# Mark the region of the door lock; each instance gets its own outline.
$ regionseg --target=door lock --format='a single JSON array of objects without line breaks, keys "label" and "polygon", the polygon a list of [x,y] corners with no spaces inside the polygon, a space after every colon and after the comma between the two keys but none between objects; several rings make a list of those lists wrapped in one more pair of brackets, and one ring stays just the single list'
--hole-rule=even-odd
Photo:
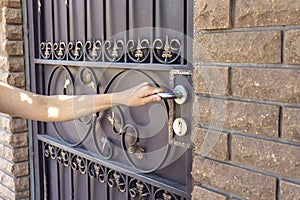
[{"label": "door lock", "polygon": [[186,102],[188,94],[187,91],[184,86],[180,85],[179,85],[174,88],[173,92],[167,92],[157,93],[157,95],[161,97],[163,99],[174,99],[174,100],[176,103],[181,105],[182,104]]},{"label": "door lock", "polygon": [[176,135],[180,136],[184,136],[187,132],[187,124],[184,119],[180,118],[176,118],[173,123],[173,129]]}]

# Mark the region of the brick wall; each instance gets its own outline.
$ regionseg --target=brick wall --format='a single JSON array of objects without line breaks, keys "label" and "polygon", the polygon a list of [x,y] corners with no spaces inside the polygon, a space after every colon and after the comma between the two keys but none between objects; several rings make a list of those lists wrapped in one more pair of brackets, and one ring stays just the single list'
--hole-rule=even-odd
[{"label": "brick wall", "polygon": [[[29,173],[28,150],[28,137],[26,120],[0,113],[0,199],[29,199]],[[1,0],[0,3],[0,70],[0,80],[14,86],[24,88],[25,86],[24,64],[23,49],[22,16],[21,0]]]},{"label": "brick wall", "polygon": [[194,84],[195,92],[193,141],[195,149],[192,173],[195,185],[192,195],[194,199],[278,199],[283,200],[300,199],[300,0],[195,0],[194,19],[195,40],[194,49]]}]

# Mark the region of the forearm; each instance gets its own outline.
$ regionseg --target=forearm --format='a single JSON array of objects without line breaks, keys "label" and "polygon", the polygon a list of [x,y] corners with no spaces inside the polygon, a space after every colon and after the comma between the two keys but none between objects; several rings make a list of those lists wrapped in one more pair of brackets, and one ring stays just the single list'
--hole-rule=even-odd
[{"label": "forearm", "polygon": [[[66,121],[78,118],[107,109],[112,107],[112,94],[102,94],[100,95],[92,95],[70,96],[57,95],[55,96],[39,96],[36,104],[31,106],[37,110],[39,110],[38,113],[27,113],[32,116],[24,116],[24,118],[28,118],[37,120],[42,121]],[[37,118],[34,117],[37,116]]]},{"label": "forearm", "polygon": [[7,113],[11,115],[29,119],[48,122],[49,121],[66,121],[85,116],[89,114],[110,108],[112,105],[112,94],[89,95],[73,96],[60,95],[48,96],[38,95],[33,93],[9,86],[3,83],[0,83],[0,112]]},{"label": "forearm", "polygon": [[29,119],[48,122],[51,121],[55,122],[58,121],[66,121],[78,118],[110,108],[113,106],[122,104],[129,106],[140,106],[148,103],[160,101],[160,97],[154,94],[162,91],[162,89],[154,87],[148,83],[143,83],[137,86],[121,92],[108,94],[86,95],[73,96],[63,95],[45,96],[36,94],[10,86],[0,82],[0,112],[6,113],[11,115]]}]

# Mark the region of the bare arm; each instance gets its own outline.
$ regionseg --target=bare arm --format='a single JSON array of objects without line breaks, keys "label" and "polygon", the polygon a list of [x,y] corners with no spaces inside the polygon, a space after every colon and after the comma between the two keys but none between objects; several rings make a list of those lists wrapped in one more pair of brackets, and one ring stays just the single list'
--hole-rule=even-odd
[{"label": "bare arm", "polygon": [[138,106],[153,102],[160,101],[160,97],[154,94],[162,91],[161,88],[152,87],[149,83],[144,83],[130,89],[117,93],[93,95],[83,95],[73,96],[61,95],[47,96],[39,95],[17,88],[8,85],[0,82],[0,112],[1,112],[24,118],[47,122],[52,121],[66,121],[82,117],[92,113],[111,108],[112,106],[121,104],[131,106]]}]

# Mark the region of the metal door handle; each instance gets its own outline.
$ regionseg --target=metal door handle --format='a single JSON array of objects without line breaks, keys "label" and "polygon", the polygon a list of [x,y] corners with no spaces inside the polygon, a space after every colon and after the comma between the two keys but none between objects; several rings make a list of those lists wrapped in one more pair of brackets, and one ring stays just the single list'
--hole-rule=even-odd
[{"label": "metal door handle", "polygon": [[155,94],[159,96],[163,99],[176,99],[181,97],[182,95],[180,93],[176,93],[176,94],[172,92],[164,92],[160,93]]},{"label": "metal door handle", "polygon": [[186,102],[188,95],[187,91],[184,86],[180,85],[179,85],[174,88],[173,92],[169,92],[157,93],[157,95],[161,97],[163,99],[174,99],[177,104],[182,104]]}]

